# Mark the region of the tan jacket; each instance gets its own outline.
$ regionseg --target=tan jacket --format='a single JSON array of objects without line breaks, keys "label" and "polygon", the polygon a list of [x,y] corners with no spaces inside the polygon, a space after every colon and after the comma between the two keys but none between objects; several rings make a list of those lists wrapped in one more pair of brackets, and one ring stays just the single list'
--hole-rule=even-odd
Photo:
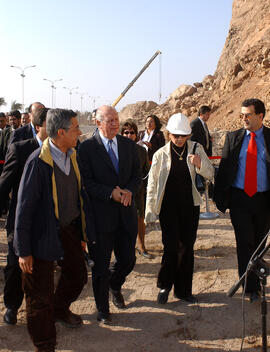
[{"label": "tan jacket", "polygon": [[[170,147],[171,141],[161,148],[154,154],[148,180],[145,219],[145,223],[153,222],[157,220],[159,215],[163,198],[167,180],[170,172],[171,164],[171,156]],[[199,192],[197,190],[195,183],[196,172],[208,180],[213,180],[214,174],[214,169],[203,148],[198,142],[195,153],[201,157],[201,168],[199,169],[190,163],[188,155],[192,153],[194,144],[195,142],[188,140],[187,143],[187,163],[191,177],[192,183],[192,192],[194,204],[196,206],[202,204],[202,199]]]}]

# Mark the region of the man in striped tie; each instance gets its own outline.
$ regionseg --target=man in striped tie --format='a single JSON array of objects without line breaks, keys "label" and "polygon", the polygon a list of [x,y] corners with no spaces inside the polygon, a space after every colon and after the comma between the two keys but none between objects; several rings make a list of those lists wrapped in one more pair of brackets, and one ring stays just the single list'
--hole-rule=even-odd
[{"label": "man in striped tie", "polygon": [[[247,99],[242,104],[240,116],[243,128],[227,134],[220,165],[215,184],[214,199],[219,210],[225,212],[229,207],[231,220],[235,233],[237,249],[238,269],[240,278],[245,273],[247,266],[252,255],[269,230],[270,226],[270,129],[263,125],[263,119],[265,115],[265,107],[263,102],[258,99]],[[249,294],[251,303],[259,299],[260,285],[259,280],[254,273],[250,273],[247,278],[246,291]]]}]

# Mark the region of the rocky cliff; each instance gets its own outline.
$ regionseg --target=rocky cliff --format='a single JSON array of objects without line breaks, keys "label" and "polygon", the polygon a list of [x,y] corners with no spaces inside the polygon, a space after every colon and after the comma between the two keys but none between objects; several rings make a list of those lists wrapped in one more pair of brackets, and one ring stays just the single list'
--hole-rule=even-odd
[{"label": "rocky cliff", "polygon": [[[155,114],[165,122],[172,113],[182,112],[192,119],[201,105],[211,105],[213,113],[209,121],[209,127],[213,130],[214,128],[232,130],[239,127],[239,113],[241,101],[247,98],[254,97],[260,98],[265,102],[267,110],[270,111],[270,0],[234,0],[232,7],[232,17],[226,41],[214,75],[207,75],[202,82],[197,82],[192,85],[182,84],[172,93],[164,104],[158,105],[153,102],[141,102],[126,106],[120,113],[120,120],[130,117],[136,118],[141,125],[148,114]],[[270,112],[266,115],[265,123],[270,125]]]}]

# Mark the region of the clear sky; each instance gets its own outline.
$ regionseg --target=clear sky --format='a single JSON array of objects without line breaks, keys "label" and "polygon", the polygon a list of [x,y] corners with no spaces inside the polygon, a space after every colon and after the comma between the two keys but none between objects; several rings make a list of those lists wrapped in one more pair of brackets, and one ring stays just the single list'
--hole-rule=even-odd
[{"label": "clear sky", "polygon": [[[0,45],[1,49],[0,82],[0,97],[4,97],[8,104],[2,111],[10,110],[10,100],[22,101],[22,89],[20,71],[9,66],[13,65],[23,67],[33,65],[37,67],[25,70],[25,105],[38,100],[51,107],[51,92],[50,83],[42,79],[46,78],[50,80],[64,79],[56,84],[56,107],[69,108],[69,93],[63,87],[79,87],[78,92],[88,94],[83,97],[83,110],[93,109],[93,97],[97,97],[96,105],[113,102],[157,50],[162,51],[161,65],[162,75],[162,103],[180,84],[190,84],[202,80],[205,75],[214,73],[228,32],[231,15],[232,0],[136,0],[132,1],[122,0],[45,0],[1,0],[0,5]],[[159,58],[157,58],[139,79],[117,106],[117,110],[128,104],[144,100],[152,100],[158,102],[159,86]],[[72,94],[71,109],[80,109],[80,95]]]}]

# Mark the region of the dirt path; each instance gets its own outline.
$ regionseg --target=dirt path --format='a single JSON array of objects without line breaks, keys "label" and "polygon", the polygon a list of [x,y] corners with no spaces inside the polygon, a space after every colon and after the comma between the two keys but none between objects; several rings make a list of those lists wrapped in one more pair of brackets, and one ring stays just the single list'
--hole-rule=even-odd
[{"label": "dirt path", "polygon": [[[57,323],[57,330],[58,340],[57,351],[95,352],[116,351],[148,352],[157,351],[200,351],[204,352],[239,351],[242,333],[241,295],[240,291],[231,299],[226,297],[226,292],[237,279],[234,236],[227,213],[216,220],[201,220],[198,232],[195,255],[194,294],[198,295],[199,303],[190,305],[176,300],[171,293],[167,304],[163,306],[157,305],[156,300],[158,290],[156,286],[156,277],[159,269],[162,251],[160,231],[150,232],[146,239],[148,248],[157,257],[151,261],[138,256],[136,267],[128,279],[123,290],[127,305],[127,310],[120,311],[111,304],[112,320],[112,326],[99,326],[96,321],[96,313],[91,284],[91,276],[89,272],[89,281],[78,300],[73,304],[72,311],[81,314],[84,320],[84,326],[77,330],[67,329]],[[5,310],[2,294],[0,300],[0,352],[15,351],[32,351],[33,348],[26,329],[25,308],[24,303],[19,312],[17,326],[8,326],[2,323]],[[260,351],[261,342],[260,303],[250,304],[246,298],[245,302],[246,320],[246,337],[244,351]],[[7,247],[4,230],[0,230],[0,267],[4,269]],[[0,292],[3,293],[3,270],[0,270]],[[267,253],[265,258],[269,261],[270,257]],[[2,228],[4,221],[0,219]]]}]

